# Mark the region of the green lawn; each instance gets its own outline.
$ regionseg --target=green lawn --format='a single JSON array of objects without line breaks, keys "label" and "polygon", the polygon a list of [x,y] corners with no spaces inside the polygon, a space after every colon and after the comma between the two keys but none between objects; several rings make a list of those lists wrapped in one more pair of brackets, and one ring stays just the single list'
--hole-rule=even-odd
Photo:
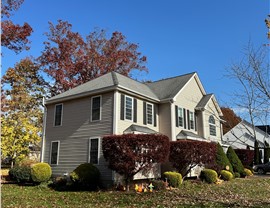
[{"label": "green lawn", "polygon": [[254,177],[246,179],[236,179],[230,182],[225,182],[219,185],[213,184],[211,185],[198,182],[185,181],[180,189],[178,190],[163,191],[150,193],[135,193],[135,191],[125,192],[110,191],[90,192],[59,192],[46,188],[12,185],[3,184],[1,188],[2,207],[36,207],[70,207],[75,208],[84,207],[99,207],[103,208],[108,207],[270,207],[270,178],[263,178]]}]

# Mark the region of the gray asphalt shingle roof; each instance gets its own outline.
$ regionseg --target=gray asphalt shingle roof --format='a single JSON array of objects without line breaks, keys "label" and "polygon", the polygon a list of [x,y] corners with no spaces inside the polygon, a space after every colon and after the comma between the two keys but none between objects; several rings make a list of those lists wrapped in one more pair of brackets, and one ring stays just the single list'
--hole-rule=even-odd
[{"label": "gray asphalt shingle roof", "polygon": [[195,109],[198,108],[204,108],[212,97],[214,95],[212,94],[206,94],[208,95],[204,95],[197,105]]},{"label": "gray asphalt shingle roof", "polygon": [[175,77],[165,79],[153,82],[147,83],[146,84],[158,97],[161,100],[167,99],[171,99],[175,97],[175,96],[185,85],[195,73],[194,71],[193,73],[191,73]]},{"label": "gray asphalt shingle roof", "polygon": [[124,132],[129,133],[134,132],[138,132],[150,134],[154,134],[159,133],[147,127],[136,125],[133,124],[127,128]]},{"label": "gray asphalt shingle roof", "polygon": [[131,91],[134,93],[136,93],[148,98],[153,99],[158,101],[161,100],[174,98],[175,96],[185,85],[195,73],[186,74],[181,76],[174,77],[161,80],[149,83],[142,83],[120,74],[115,72],[111,72],[92,80],[85,83],[72,89],[46,100],[46,103],[57,101],[61,101],[63,99],[71,99],[74,97],[87,95],[94,92],[99,90],[112,89],[116,87]]}]

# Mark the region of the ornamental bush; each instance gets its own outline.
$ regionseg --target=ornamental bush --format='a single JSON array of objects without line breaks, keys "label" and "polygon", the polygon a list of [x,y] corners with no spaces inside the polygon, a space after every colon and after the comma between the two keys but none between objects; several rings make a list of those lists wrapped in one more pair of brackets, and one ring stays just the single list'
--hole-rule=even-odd
[{"label": "ornamental bush", "polygon": [[156,179],[150,181],[154,187],[154,190],[159,190],[157,191],[165,190],[166,189],[166,185],[164,181],[162,180],[154,180]]},{"label": "ornamental bush", "polygon": [[252,176],[253,174],[251,170],[246,168],[244,168],[244,170],[246,174],[246,176]]},{"label": "ornamental bush", "polygon": [[202,169],[200,176],[201,180],[206,182],[209,183],[213,183],[217,182],[218,178],[218,175],[216,171],[211,169],[204,169],[203,171]]},{"label": "ornamental bush", "polygon": [[10,179],[19,182],[17,183],[22,183],[31,182],[31,168],[28,166],[14,166],[14,167],[10,169],[9,173]]},{"label": "ornamental bush", "polygon": [[47,163],[37,163],[33,165],[32,164],[31,171],[31,177],[33,181],[33,182],[38,183],[47,182],[51,178],[52,172],[50,165]]},{"label": "ornamental bush", "polygon": [[93,190],[97,188],[99,184],[100,174],[100,172],[97,167],[90,163],[86,163],[79,165],[75,170],[70,173],[70,177],[71,179],[74,183],[82,188],[85,188]]},{"label": "ornamental bush", "polygon": [[246,149],[236,149],[234,150],[238,157],[242,163],[244,167],[252,167],[254,158],[254,150]]},{"label": "ornamental bush", "polygon": [[232,180],[234,176],[233,175],[230,171],[225,170],[221,170],[220,175],[221,175],[221,179],[225,180],[226,181],[231,181]]},{"label": "ornamental bush", "polygon": [[216,162],[219,169],[219,170],[216,170],[219,172],[221,170],[224,170],[228,168],[228,170],[232,173],[233,173],[233,169],[231,164],[221,145],[218,142],[217,147]]},{"label": "ornamental bush", "polygon": [[182,183],[182,176],[181,174],[176,172],[172,172],[168,171],[169,172],[164,172],[164,177],[167,178],[169,185],[176,188],[180,188],[180,187]]},{"label": "ornamental bush", "polygon": [[200,141],[180,140],[176,141],[170,142],[170,149],[169,160],[174,168],[184,177],[188,175],[188,174],[192,169],[193,168],[198,165],[201,166],[207,166],[207,167],[215,165],[216,161],[216,143]]},{"label": "ornamental bush", "polygon": [[234,178],[240,178],[240,173],[236,172],[234,174]]},{"label": "ornamental bush", "polygon": [[227,155],[227,156],[230,161],[232,165],[233,169],[234,172],[238,172],[239,173],[241,177],[245,177],[246,175],[245,170],[244,172],[244,167],[242,163],[235,152],[231,146],[228,148]]}]

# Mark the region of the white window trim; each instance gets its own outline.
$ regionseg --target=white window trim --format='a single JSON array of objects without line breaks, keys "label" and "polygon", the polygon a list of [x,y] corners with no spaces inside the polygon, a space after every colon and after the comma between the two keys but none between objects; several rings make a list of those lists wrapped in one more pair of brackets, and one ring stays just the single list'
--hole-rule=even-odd
[{"label": "white window trim", "polygon": [[[177,111],[178,115],[178,119],[177,117],[178,120],[178,123],[179,127],[184,127],[184,115],[183,108],[182,107],[178,107],[178,113]],[[182,118],[182,125],[180,125],[179,118]],[[180,117],[179,111],[183,112],[182,113],[182,117]]]},{"label": "white window trim", "polygon": [[[93,122],[100,121],[102,117],[102,96],[100,95],[92,97],[91,98],[91,112],[90,121]],[[93,103],[93,99],[97,97],[100,97],[100,116],[98,120],[92,120],[92,115]]]},{"label": "white window trim", "polygon": [[[128,121],[133,121],[133,117],[134,105],[134,98],[130,96],[125,95],[124,110],[124,119]],[[131,98],[132,101],[131,102],[132,107],[131,110],[131,119],[127,119],[126,116],[126,98]]]},{"label": "white window trim", "polygon": [[[195,129],[195,116],[194,112],[190,111],[189,114],[190,130],[191,129],[195,130],[194,129]],[[193,119],[191,121],[191,115],[193,115]],[[193,120],[193,129],[192,127],[191,123]]]},{"label": "white window trim", "polygon": [[100,157],[101,145],[100,147],[101,143],[101,140],[100,142],[101,138],[99,137],[90,137],[89,139],[89,143],[88,147],[89,145],[88,150],[88,163],[90,163],[90,156],[91,144],[91,140],[94,139],[98,139],[98,159],[97,164],[93,164],[95,165],[99,165]]},{"label": "white window trim", "polygon": [[[209,135],[214,137],[217,136],[217,128],[215,122],[216,124],[216,121],[213,115],[210,115],[209,118],[208,122],[209,124]],[[215,129],[215,135],[212,135],[211,132],[211,127],[212,125]],[[213,124],[214,123],[210,123],[209,119],[210,121],[210,117],[213,117],[215,123]]]},{"label": "white window trim", "polygon": [[[50,154],[50,160],[49,161],[50,165],[55,166],[57,166],[59,162],[59,158],[60,148],[60,140],[54,140],[56,141],[51,141]],[[57,160],[56,164],[51,164],[52,154],[52,143],[53,143],[56,142],[58,143],[57,156]]]},{"label": "white window trim", "polygon": [[[146,102],[146,121],[147,125],[154,125],[154,105],[151,103]],[[147,105],[151,105],[152,107],[152,124],[148,123],[148,116],[147,109]]]},{"label": "white window trim", "polygon": [[[64,113],[63,107],[63,103],[58,103],[60,104],[55,104],[54,109],[54,117],[53,126],[56,127],[62,126],[63,118],[63,111]],[[55,121],[56,111],[56,106],[59,106],[57,105],[62,105],[61,117],[61,121],[60,125],[55,125]]]}]

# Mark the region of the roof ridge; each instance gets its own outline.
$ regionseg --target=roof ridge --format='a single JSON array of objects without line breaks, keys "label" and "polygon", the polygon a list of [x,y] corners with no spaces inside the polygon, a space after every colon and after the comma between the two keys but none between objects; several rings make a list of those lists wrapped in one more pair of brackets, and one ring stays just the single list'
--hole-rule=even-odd
[{"label": "roof ridge", "polygon": [[170,77],[158,80],[150,82],[149,84],[158,82],[167,80],[171,79],[185,76],[193,74],[194,74],[198,73],[194,71],[194,72],[184,74],[175,76],[174,77]]}]

